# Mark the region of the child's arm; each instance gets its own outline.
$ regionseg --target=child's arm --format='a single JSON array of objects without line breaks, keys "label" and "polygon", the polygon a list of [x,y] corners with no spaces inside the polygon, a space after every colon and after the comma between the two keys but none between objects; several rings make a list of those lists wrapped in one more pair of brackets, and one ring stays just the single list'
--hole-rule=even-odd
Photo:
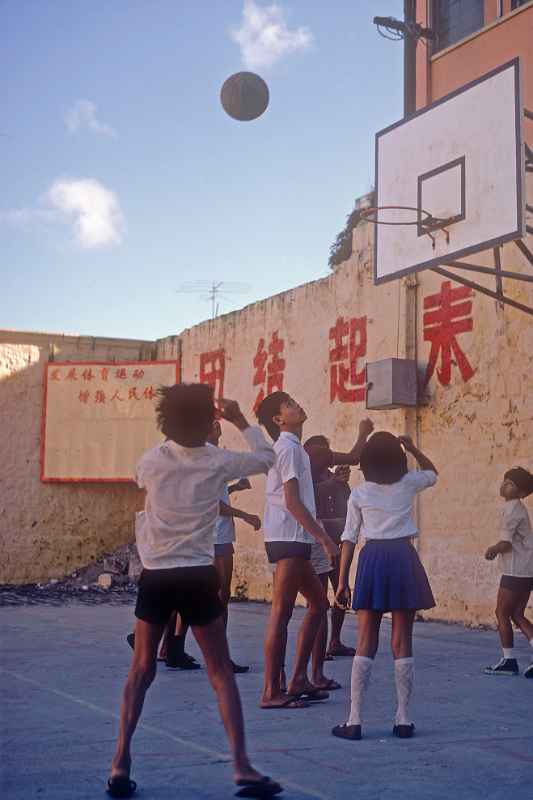
[{"label": "child's arm", "polygon": [[331,466],[344,465],[349,465],[354,466],[359,464],[361,454],[367,440],[374,428],[372,421],[368,418],[364,418],[359,424],[359,428],[358,437],[354,445],[349,453],[332,452],[333,460]]},{"label": "child's arm", "polygon": [[250,475],[265,473],[272,467],[275,461],[275,454],[273,448],[269,445],[260,429],[255,426],[250,426],[240,409],[236,401],[221,399],[218,404],[222,418],[234,425],[242,432],[252,452],[248,453],[241,453],[226,451],[220,453],[224,460],[224,469],[226,482]]},{"label": "child's arm", "polygon": [[299,487],[297,478],[290,478],[284,485],[284,495],[286,508],[301,526],[315,539],[321,543],[326,551],[329,558],[332,563],[338,558],[338,548],[323,528],[319,525],[300,498]]},{"label": "child's arm", "polygon": [[510,541],[501,540],[494,545],[493,545],[488,548],[485,553],[485,559],[491,561],[495,559],[499,555],[508,552],[512,551],[512,545]]},{"label": "child's arm", "polygon": [[347,608],[350,602],[349,573],[362,522],[362,514],[360,509],[355,500],[355,490],[351,494],[348,503],[348,507],[345,528],[341,538],[342,539],[341,550],[341,559],[338,585],[335,600],[336,605],[342,608]]},{"label": "child's arm", "polygon": [[428,471],[432,471],[438,475],[438,471],[431,460],[415,446],[410,436],[400,436],[399,439],[405,450],[414,456],[421,470]]},{"label": "child's arm", "polygon": [[256,515],[250,514],[244,511],[226,504],[222,499],[219,503],[219,515],[225,517],[237,518],[241,519],[248,524],[253,527],[256,532],[261,529],[261,519]]}]

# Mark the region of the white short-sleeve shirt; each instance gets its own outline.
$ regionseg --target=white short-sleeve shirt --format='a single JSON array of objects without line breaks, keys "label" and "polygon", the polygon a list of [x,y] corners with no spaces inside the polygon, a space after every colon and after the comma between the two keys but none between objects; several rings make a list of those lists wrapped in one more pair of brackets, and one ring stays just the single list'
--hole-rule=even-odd
[{"label": "white short-sleeve shirt", "polygon": [[436,472],[428,470],[424,471],[409,471],[402,479],[390,485],[386,485],[365,481],[353,490],[350,495],[345,529],[341,539],[356,544],[360,533],[365,539],[393,539],[417,536],[418,530],[412,513],[413,501],[416,494],[434,485],[437,479]]},{"label": "white short-sleeve shirt", "polygon": [[214,558],[214,530],[219,511],[219,502],[226,484],[243,476],[266,473],[275,461],[274,451],[258,427],[248,427],[243,434],[252,452],[235,452],[206,445],[192,448],[183,446],[169,440],[146,452],[137,465],[137,484],[147,492],[144,511],[137,514],[135,527],[138,552],[144,569],[157,569],[211,565]]},{"label": "white short-sleeve shirt", "polygon": [[313,543],[314,539],[296,520],[286,507],[284,493],[284,484],[295,478],[298,482],[300,499],[315,519],[316,517],[315,499],[309,458],[297,436],[283,431],[274,445],[276,459],[268,474],[266,488],[266,500],[263,524],[264,540],[268,542],[275,541]]},{"label": "white short-sleeve shirt", "polygon": [[513,549],[509,552],[500,554],[500,566],[504,575],[519,577],[533,577],[533,533],[531,523],[527,509],[520,499],[505,501],[502,513],[501,526],[501,539],[511,543]]},{"label": "white short-sleeve shirt", "polygon": [[[224,516],[219,513],[215,524],[214,533],[214,541],[215,545],[229,544],[234,542],[236,538],[234,520],[232,517]],[[227,484],[225,486],[221,498],[229,507],[230,503],[230,498]]]}]

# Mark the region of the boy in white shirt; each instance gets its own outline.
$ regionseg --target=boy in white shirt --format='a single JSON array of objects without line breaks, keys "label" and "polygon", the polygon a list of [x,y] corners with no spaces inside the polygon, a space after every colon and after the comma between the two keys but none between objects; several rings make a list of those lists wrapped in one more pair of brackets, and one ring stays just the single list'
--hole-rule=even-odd
[{"label": "boy in white shirt", "polygon": [[[533,475],[520,466],[505,472],[499,493],[506,501],[503,509],[500,541],[488,548],[485,554],[486,560],[494,560],[499,554],[502,571],[502,575],[497,600],[496,614],[503,656],[497,664],[484,670],[485,674],[496,675],[519,675],[519,669],[514,651],[513,622],[524,634],[533,649],[533,624],[526,618],[525,613],[533,587],[533,532],[528,512],[521,500],[533,493]],[[533,660],[523,673],[526,678],[533,678]]]},{"label": "boy in white shirt", "polygon": [[279,785],[259,773],[251,766],[246,750],[241,703],[230,660],[219,592],[220,585],[213,562],[214,554],[213,532],[219,509],[219,500],[224,484],[242,476],[265,473],[274,462],[274,453],[259,429],[250,427],[235,401],[220,401],[221,416],[240,429],[253,452],[240,453],[216,449],[205,445],[216,415],[212,388],[201,384],[181,385],[160,388],[157,409],[158,426],[168,440],[144,453],[137,466],[137,484],[146,490],[145,510],[137,515],[136,526],[137,547],[144,568],[140,578],[136,610],[135,650],[122,700],[119,736],[108,783],[108,793],[114,797],[131,797],[137,786],[130,778],[131,762],[130,743],[141,713],[146,693],[155,676],[158,645],[171,612],[177,611],[185,624],[189,624],[204,656],[210,681],[217,695],[221,716],[227,732],[233,758],[235,783],[243,788],[236,794],[248,797],[270,797],[282,791]]},{"label": "boy in white shirt", "polygon": [[[268,471],[265,512],[263,522],[265,545],[269,562],[276,565],[271,612],[265,642],[265,682],[261,705],[263,709],[301,708],[307,705],[301,698],[313,701],[328,699],[328,693],[318,689],[308,680],[307,670],[313,644],[324,613],[329,606],[326,594],[310,562],[312,542],[316,539],[322,544],[332,562],[338,557],[338,548],[316,520],[315,498],[309,458],[301,443],[303,425],[307,417],[303,409],[286,392],[274,392],[263,400],[257,411],[257,418],[275,442],[276,464]],[[285,692],[281,687],[280,676],[287,644],[287,629],[299,591],[309,604],[299,632],[293,676]]]},{"label": "boy in white shirt", "polygon": [[[361,454],[360,464],[365,480],[350,493],[345,530],[342,536],[342,548],[339,583],[335,601],[345,609],[350,602],[349,570],[360,533],[367,540],[359,555],[352,608],[358,612],[358,637],[356,654],[353,660],[351,682],[351,708],[347,723],[335,726],[331,734],[340,738],[358,740],[362,738],[361,711],[379,641],[379,631],[383,613],[392,612],[392,635],[391,640],[398,705],[392,734],[400,738],[412,738],[415,725],[409,720],[408,709],[413,687],[414,671],[412,636],[415,611],[434,607],[435,603],[424,568],[411,539],[419,534],[412,512],[413,502],[416,494],[434,485],[437,480],[437,470],[429,458],[416,448],[409,436],[397,437],[383,430],[370,437]],[[408,471],[406,451],[415,457],[420,471]]]}]

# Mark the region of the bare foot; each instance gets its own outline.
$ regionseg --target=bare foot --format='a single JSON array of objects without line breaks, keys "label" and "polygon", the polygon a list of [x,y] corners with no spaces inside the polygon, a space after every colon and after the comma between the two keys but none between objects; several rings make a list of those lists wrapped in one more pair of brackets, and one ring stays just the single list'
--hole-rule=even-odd
[{"label": "bare foot", "polygon": [[265,709],[295,709],[306,708],[308,704],[305,702],[297,699],[289,694],[283,692],[276,696],[268,697],[263,696],[262,700],[260,704],[260,708]]}]

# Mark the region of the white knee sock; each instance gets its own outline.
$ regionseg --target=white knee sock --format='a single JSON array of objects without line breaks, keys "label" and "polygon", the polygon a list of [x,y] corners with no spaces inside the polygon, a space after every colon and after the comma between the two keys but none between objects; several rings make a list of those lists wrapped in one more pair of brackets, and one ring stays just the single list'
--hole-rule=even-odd
[{"label": "white knee sock", "polygon": [[413,688],[414,674],[414,657],[397,659],[394,661],[395,675],[395,680],[398,705],[395,721],[397,725],[408,725],[411,721],[408,714],[408,708]]},{"label": "white knee sock", "polygon": [[361,725],[361,719],[360,713],[364,695],[367,689],[373,663],[373,659],[356,655],[353,660],[351,678],[351,709],[347,724],[350,725]]}]

